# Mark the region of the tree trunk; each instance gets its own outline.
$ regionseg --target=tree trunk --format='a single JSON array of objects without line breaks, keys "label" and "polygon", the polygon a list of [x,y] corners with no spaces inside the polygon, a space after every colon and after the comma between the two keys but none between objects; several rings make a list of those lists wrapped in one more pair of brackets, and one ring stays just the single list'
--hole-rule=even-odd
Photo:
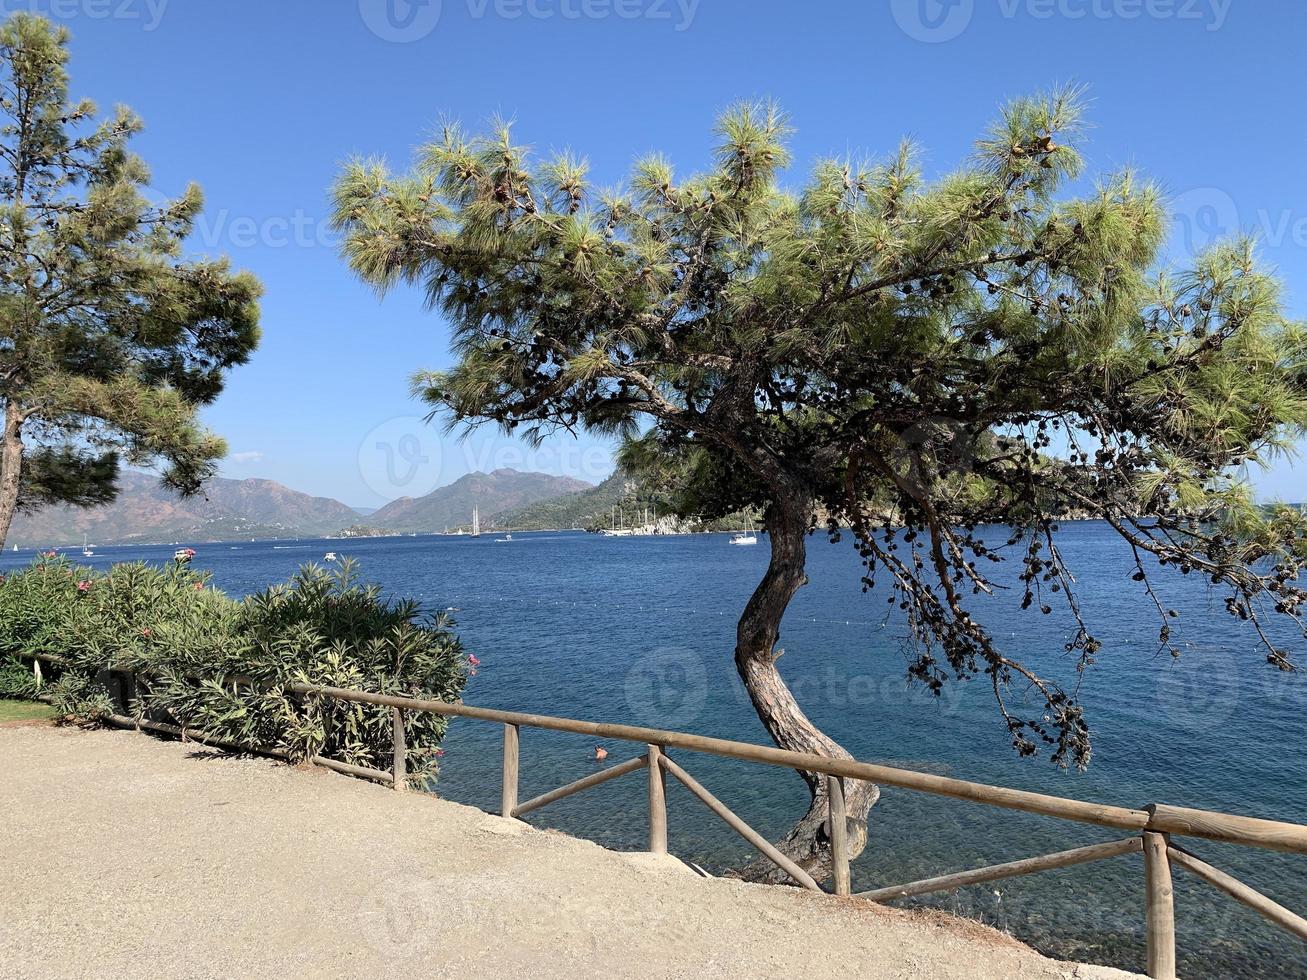
[{"label": "tree trunk", "polygon": [[20,408],[14,401],[8,400],[5,407],[3,442],[0,446],[0,549],[4,546],[10,530],[18,501],[23,453],[22,434],[23,416]]},{"label": "tree trunk", "polygon": [[[765,519],[771,547],[770,567],[746,608],[737,628],[736,666],[754,706],[775,744],[782,749],[834,758],[851,759],[852,755],[820,731],[804,714],[777,669],[776,662],[783,652],[777,646],[782,618],[794,595],[806,582],[806,538],[814,500],[801,492],[784,498],[776,492],[776,501],[769,508]],[[776,847],[820,881],[830,878],[832,869],[828,826],[829,808],[824,774],[802,773],[813,801],[805,815]],[[876,784],[849,780],[845,786],[850,857],[858,855],[866,846],[868,813],[880,796]],[[740,871],[742,876],[757,881],[792,883],[788,875],[763,858]]]}]

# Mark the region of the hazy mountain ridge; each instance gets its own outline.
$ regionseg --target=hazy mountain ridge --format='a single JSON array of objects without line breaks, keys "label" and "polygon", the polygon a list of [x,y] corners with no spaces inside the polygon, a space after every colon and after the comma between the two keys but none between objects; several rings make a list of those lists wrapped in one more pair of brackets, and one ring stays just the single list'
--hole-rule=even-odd
[{"label": "hazy mountain ridge", "polygon": [[619,470],[598,486],[503,513],[495,517],[494,526],[516,530],[583,529],[593,531],[610,529],[615,524],[628,528],[644,524],[646,518],[658,534],[679,534],[735,530],[754,525],[759,516],[740,513],[713,520],[675,514],[667,496],[643,484],[638,478]]},{"label": "hazy mountain ridge", "polygon": [[358,513],[337,500],[300,493],[268,479],[235,480],[215,477],[198,496],[185,499],[162,487],[154,476],[136,471],[125,471],[119,476],[119,497],[108,506],[85,509],[62,506],[18,515],[7,542],[23,547],[46,547],[79,544],[84,534],[94,544],[237,540],[253,538],[303,537],[329,535],[358,521]]},{"label": "hazy mountain ridge", "polygon": [[589,486],[585,489],[503,512],[495,517],[495,526],[519,530],[542,530],[608,527],[614,507],[630,502],[638,492],[638,483],[630,477],[619,472],[611,476],[598,486]]},{"label": "hazy mountain ridge", "polygon": [[472,473],[421,498],[401,498],[388,504],[369,516],[366,523],[373,527],[409,533],[437,532],[471,525],[474,506],[478,508],[484,527],[505,526],[498,516],[506,512],[562,497],[585,493],[596,489],[593,485],[573,478],[502,469],[489,473]]}]

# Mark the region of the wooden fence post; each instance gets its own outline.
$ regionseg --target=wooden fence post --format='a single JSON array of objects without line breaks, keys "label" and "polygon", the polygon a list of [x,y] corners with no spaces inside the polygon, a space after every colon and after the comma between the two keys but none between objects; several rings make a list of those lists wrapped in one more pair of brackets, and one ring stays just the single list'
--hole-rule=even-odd
[{"label": "wooden fence post", "polygon": [[648,750],[649,852],[665,856],[668,852],[667,818],[665,795],[665,772],[661,764],[662,750],[659,745],[649,744]]},{"label": "wooden fence post", "polygon": [[1176,953],[1174,911],[1174,898],[1166,835],[1145,831],[1143,847],[1146,881],[1147,975],[1155,980],[1176,980]]},{"label": "wooden fence post", "polygon": [[402,709],[392,706],[393,748],[392,777],[392,785],[395,790],[400,791],[406,789],[406,735]]},{"label": "wooden fence post", "polygon": [[516,808],[518,800],[519,754],[519,727],[514,724],[505,724],[504,729],[503,764],[501,815],[507,818],[512,816],[512,811]]},{"label": "wooden fence post", "polygon": [[826,780],[829,805],[829,834],[831,846],[835,895],[846,896],[851,894],[851,878],[848,853],[847,834],[847,816],[843,782],[841,777],[827,775]]}]

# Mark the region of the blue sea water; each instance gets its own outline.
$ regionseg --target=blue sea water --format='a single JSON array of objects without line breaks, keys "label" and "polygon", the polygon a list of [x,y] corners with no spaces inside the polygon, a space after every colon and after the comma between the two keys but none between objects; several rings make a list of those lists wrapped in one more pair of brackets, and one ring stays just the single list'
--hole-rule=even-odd
[{"label": "blue sea water", "polygon": [[[1162,601],[1182,614],[1177,626],[1186,654],[1178,661],[1158,652],[1156,610],[1134,581],[1130,554],[1106,525],[1070,522],[1059,533],[1059,545],[1074,572],[1085,617],[1105,646],[1079,685],[1096,741],[1092,766],[1083,774],[1015,756],[984,681],[947,688],[938,700],[905,680],[905,626],[883,593],[862,594],[858,560],[850,544],[812,539],[807,585],[784,621],[782,671],[812,720],[862,760],[1136,808],[1155,801],[1307,823],[1307,676],[1270,669],[1247,627],[1232,620],[1199,580],[1160,575]],[[451,608],[466,645],[483,663],[465,698],[478,705],[687,731],[759,743],[767,739],[733,670],[734,621],[767,563],[767,547],[729,547],[725,536],[606,538],[576,533],[515,534],[513,542],[452,537],[199,544],[196,564],[233,596],[262,589],[330,551],[358,559],[365,577],[436,610]],[[1114,861],[976,887],[929,901],[1005,929],[1050,954],[1135,969],[1143,968],[1143,861],[1135,854]],[[1098,828],[887,788],[872,814],[869,846],[854,867],[855,889],[866,889],[1112,839]],[[1181,975],[1189,977],[1307,977],[1307,946],[1177,868],[1176,883]],[[680,763],[763,834],[778,838],[806,806],[806,790],[796,774],[762,766],[681,752]],[[646,833],[643,777],[636,774],[536,812],[530,819],[620,849],[641,849]],[[1074,684],[1074,664],[1062,650],[1073,629],[1069,615],[1019,611],[1019,593],[1002,592],[973,606],[1007,652]],[[498,806],[500,729],[462,718],[450,726],[439,794],[493,811]],[[1193,841],[1190,849],[1299,912],[1307,912],[1307,858]],[[670,835],[673,852],[716,872],[751,857],[745,844],[678,786],[669,784]],[[522,732],[522,799],[593,772],[593,742],[563,733]],[[88,564],[172,558],[173,546],[103,548]],[[1302,637],[1283,623],[1275,635],[1305,664],[1307,653]],[[639,747],[610,743],[610,765],[638,753]],[[0,568],[26,563],[31,553],[4,554]]]}]

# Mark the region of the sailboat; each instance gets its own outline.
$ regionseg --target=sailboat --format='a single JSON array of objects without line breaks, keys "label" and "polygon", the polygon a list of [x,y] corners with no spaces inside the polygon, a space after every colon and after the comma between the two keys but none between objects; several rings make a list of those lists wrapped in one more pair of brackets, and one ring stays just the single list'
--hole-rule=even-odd
[{"label": "sailboat", "polygon": [[737,532],[729,539],[729,544],[736,546],[753,546],[757,545],[759,540],[756,532],[751,525],[748,530]]},{"label": "sailboat", "polygon": [[479,515],[479,508],[474,505],[471,536],[476,537],[480,537],[481,533]]},{"label": "sailboat", "polygon": [[83,557],[89,558],[94,556],[95,554],[94,550],[89,547],[86,534],[84,534],[84,540],[82,552]]}]

